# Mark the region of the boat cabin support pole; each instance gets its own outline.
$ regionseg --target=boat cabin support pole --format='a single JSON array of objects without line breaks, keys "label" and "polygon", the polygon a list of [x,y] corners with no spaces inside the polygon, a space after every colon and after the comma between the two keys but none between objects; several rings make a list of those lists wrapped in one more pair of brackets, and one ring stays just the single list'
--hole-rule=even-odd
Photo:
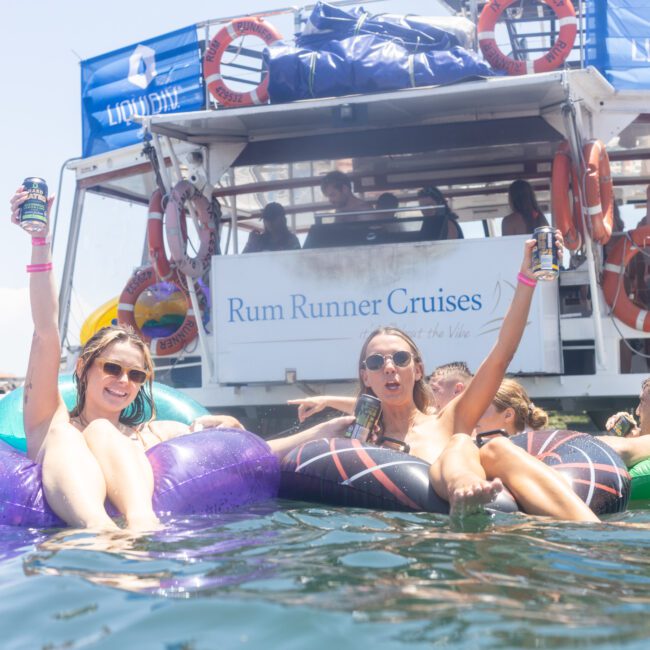
[{"label": "boat cabin support pole", "polygon": [[[594,343],[596,355],[596,361],[599,368],[603,370],[607,368],[601,317],[601,309],[600,290],[595,262],[593,241],[591,237],[590,230],[587,223],[583,223],[584,243],[592,305],[592,318],[594,329]],[[572,157],[579,169],[585,169],[582,153],[583,139],[577,120],[575,104],[569,99],[562,107],[562,113]],[[582,176],[579,171],[581,181],[579,189],[582,207],[587,205]],[[584,209],[582,215],[583,222],[586,221]]]},{"label": "boat cabin support pole", "polygon": [[67,330],[69,319],[73,279],[79,240],[83,208],[86,190],[77,185],[75,190],[64,265],[59,295],[59,324],[60,339],[62,347],[67,336]]}]

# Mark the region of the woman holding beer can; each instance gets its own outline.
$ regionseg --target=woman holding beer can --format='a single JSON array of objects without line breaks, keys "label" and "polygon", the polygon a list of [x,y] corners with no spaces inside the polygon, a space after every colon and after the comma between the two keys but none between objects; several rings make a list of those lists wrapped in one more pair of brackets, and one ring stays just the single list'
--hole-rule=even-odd
[{"label": "woman holding beer can", "polygon": [[[415,343],[405,332],[393,327],[384,327],[372,332],[362,347],[359,359],[360,394],[370,394],[381,401],[381,414],[375,438],[379,444],[394,445],[430,463],[429,477],[436,492],[450,502],[452,513],[462,513],[477,509],[488,503],[506,486],[526,513],[579,521],[597,521],[597,517],[578,497],[559,474],[502,436],[489,441],[479,449],[470,436],[479,419],[489,407],[502,382],[506,370],[517,348],[525,327],[536,283],[531,267],[534,240],[526,240],[524,256],[514,296],[494,346],[465,390],[438,411],[432,410],[431,392],[426,383],[421,355]],[[351,399],[332,397],[298,404],[303,418],[328,405],[351,411]],[[558,248],[562,247],[561,235],[557,234]]]},{"label": "woman holding beer can", "polygon": [[[69,413],[59,391],[58,380],[61,350],[58,316],[59,305],[52,267],[50,244],[47,234],[47,214],[52,207],[53,198],[46,199],[44,214],[28,204],[37,189],[21,186],[11,200],[11,221],[24,228],[23,210],[30,213],[44,227],[24,229],[33,234],[31,263],[27,267],[34,331],[24,389],[24,421],[28,457],[41,464],[43,489],[48,504],[61,519],[73,526],[112,530],[117,527],[104,507],[107,498],[124,517],[129,529],[144,530],[158,528],[159,522],[152,506],[153,472],[145,451],[158,443],[203,428],[222,426],[241,429],[239,422],[228,415],[203,415],[189,425],[174,421],[146,420],[147,404],[152,411],[153,363],[147,346],[131,328],[118,326],[104,327],[87,341],[81,351],[76,366],[77,406]],[[273,452],[280,457],[298,444],[319,436],[341,434],[354,418],[344,416],[291,437],[270,442]]]}]

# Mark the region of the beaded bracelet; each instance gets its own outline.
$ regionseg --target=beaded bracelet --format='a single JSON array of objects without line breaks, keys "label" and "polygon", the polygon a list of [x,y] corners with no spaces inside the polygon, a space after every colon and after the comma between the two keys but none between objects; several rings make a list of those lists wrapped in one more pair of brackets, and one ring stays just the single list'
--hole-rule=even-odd
[{"label": "beaded bracelet", "polygon": [[51,261],[46,263],[42,263],[32,264],[26,266],[26,271],[29,273],[40,272],[44,272],[52,270],[53,266]]},{"label": "beaded bracelet", "polygon": [[37,247],[45,246],[49,244],[47,238],[43,237],[32,237],[32,246]]},{"label": "beaded bracelet", "polygon": [[537,283],[536,279],[529,278],[529,277],[520,272],[519,271],[517,278],[518,282],[519,282],[526,285],[530,287],[535,287]]}]

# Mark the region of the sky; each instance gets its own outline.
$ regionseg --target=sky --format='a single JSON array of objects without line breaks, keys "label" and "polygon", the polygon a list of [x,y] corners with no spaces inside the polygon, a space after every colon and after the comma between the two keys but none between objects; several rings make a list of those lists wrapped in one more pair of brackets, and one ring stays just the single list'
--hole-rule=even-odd
[{"label": "sky", "polygon": [[[79,157],[81,150],[80,82],[80,61],[195,23],[228,15],[235,11],[240,15],[279,8],[283,3],[272,0],[240,0],[235,4],[209,0],[194,0],[190,3],[161,0],[155,3],[117,0],[102,4],[93,0],[32,0],[28,7],[16,0],[2,0],[2,37],[0,41],[0,78],[2,82],[2,117],[0,131],[3,154],[0,158],[0,199],[6,202],[4,216],[0,221],[0,258],[4,272],[0,279],[0,374],[24,375],[32,329],[29,310],[25,265],[29,260],[29,238],[23,231],[10,223],[8,201],[23,179],[29,176],[40,176],[47,180],[51,193],[55,193],[62,164],[69,158]],[[87,199],[77,263],[88,291],[72,294],[75,313],[87,314],[118,293],[142,254],[144,240],[145,216],[143,208],[92,197]],[[54,255],[55,267],[59,280],[65,257],[65,243],[74,188],[73,174],[66,171],[60,202],[60,215]],[[412,13],[426,15],[445,13],[434,0],[394,0],[366,4],[371,12]],[[292,30],[288,18],[270,18],[271,22],[287,36]],[[77,318],[70,328],[78,330],[83,319]]]},{"label": "sky", "polygon": [[[266,11],[290,5],[275,0],[240,0],[234,4],[210,0],[197,0],[187,3],[164,0],[154,3],[119,0],[103,3],[92,0],[32,0],[28,6],[16,0],[2,0],[2,37],[0,41],[0,78],[2,82],[2,116],[0,132],[3,154],[0,158],[0,200],[5,201],[4,219],[0,220],[0,260],[4,271],[0,279],[0,374],[24,375],[32,330],[29,307],[25,266],[29,261],[29,237],[9,221],[9,199],[24,178],[35,175],[47,180],[51,194],[56,193],[61,165],[67,160],[81,154],[80,61],[192,24],[221,17]],[[72,295],[76,312],[88,313],[118,293],[130,268],[124,268],[121,258],[137,260],[142,251],[145,223],[141,209],[122,204],[110,208],[109,202],[92,196],[86,203],[77,267],[84,269],[86,284],[93,281],[94,273],[115,278],[114,288],[108,289],[105,281],[99,282],[97,295]],[[73,172],[66,172],[59,202],[59,223],[54,250],[54,261],[58,280],[65,260],[65,242],[74,189]],[[403,0],[399,2],[379,2],[367,6],[373,12],[442,13],[436,3],[424,0]],[[292,24],[285,18],[272,18],[272,22],[286,35]],[[78,329],[82,323],[70,323]]]}]

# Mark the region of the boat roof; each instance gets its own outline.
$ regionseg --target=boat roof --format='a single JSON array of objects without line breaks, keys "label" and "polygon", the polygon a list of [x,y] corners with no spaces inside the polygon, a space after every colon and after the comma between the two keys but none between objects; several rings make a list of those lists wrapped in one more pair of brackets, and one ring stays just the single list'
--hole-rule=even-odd
[{"label": "boat roof", "polygon": [[[514,77],[477,78],[450,85],[258,106],[161,115],[145,118],[152,133],[172,138],[177,153],[205,147],[221,156],[222,168],[283,164],[303,161],[354,159],[355,188],[368,191],[420,186],[424,178],[438,184],[506,181],[515,177],[546,178],[555,143],[564,138],[561,105],[572,98],[593,115],[610,111],[634,116],[647,110],[647,93],[624,96],[616,91],[594,67]],[[146,204],[155,185],[148,161],[142,154],[141,144],[72,163],[79,184],[91,191]],[[249,183],[221,190],[221,194],[269,191],[275,187],[273,181],[260,184],[256,178]],[[286,177],[275,182],[278,188],[286,185]],[[382,175],[382,187],[371,186]],[[302,179],[305,186],[315,181]]]}]

